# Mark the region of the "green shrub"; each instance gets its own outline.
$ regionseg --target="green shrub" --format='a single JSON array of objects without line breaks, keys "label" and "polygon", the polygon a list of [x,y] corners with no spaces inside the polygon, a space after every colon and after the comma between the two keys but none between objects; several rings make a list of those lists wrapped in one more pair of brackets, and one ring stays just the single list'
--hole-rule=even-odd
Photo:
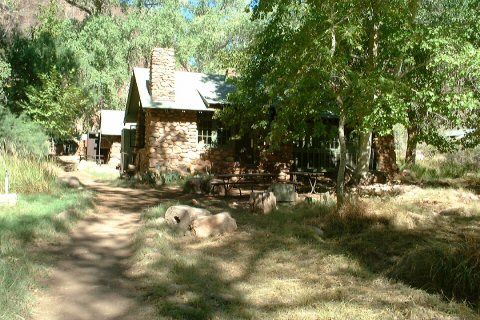
[{"label": "green shrub", "polygon": [[461,150],[435,157],[432,159],[420,161],[413,165],[403,165],[402,169],[409,169],[413,174],[413,179],[426,182],[434,182],[441,179],[456,178],[462,178],[471,175],[476,177],[480,177],[480,145],[475,148]]},{"label": "green shrub", "polygon": [[210,192],[211,187],[210,183],[212,178],[212,176],[206,174],[204,175],[188,176],[185,180],[183,187],[184,192],[188,193],[192,193],[192,192],[196,193],[199,192],[204,193],[206,194]]},{"label": "green shrub", "polygon": [[181,175],[178,171],[172,171],[168,170],[164,172],[160,172],[160,173],[157,178],[161,180],[162,184],[168,184],[166,185],[175,184],[180,184],[183,179]]},{"label": "green shrub", "polygon": [[8,110],[0,107],[0,150],[7,153],[24,157],[31,157],[42,158],[48,156],[49,148],[48,137],[40,126],[29,120],[27,116],[23,115],[17,117],[9,112]]}]

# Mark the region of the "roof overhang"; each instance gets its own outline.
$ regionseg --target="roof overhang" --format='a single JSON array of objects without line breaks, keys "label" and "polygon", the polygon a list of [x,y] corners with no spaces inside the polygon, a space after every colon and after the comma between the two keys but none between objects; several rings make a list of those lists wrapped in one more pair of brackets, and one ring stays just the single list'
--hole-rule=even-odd
[{"label": "roof overhang", "polygon": [[182,72],[176,72],[175,97],[175,101],[152,101],[149,89],[150,85],[149,80],[149,69],[143,68],[134,68],[131,79],[124,120],[126,122],[136,122],[140,109],[177,110],[195,111],[202,112],[212,112],[227,104],[227,95],[234,90],[233,85],[225,83],[223,76],[217,75],[209,75],[200,73]]}]

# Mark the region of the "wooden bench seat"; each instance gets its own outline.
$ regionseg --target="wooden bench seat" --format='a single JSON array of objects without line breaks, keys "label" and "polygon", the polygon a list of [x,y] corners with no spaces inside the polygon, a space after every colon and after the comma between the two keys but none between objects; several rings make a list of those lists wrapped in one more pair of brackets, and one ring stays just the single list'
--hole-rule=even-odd
[{"label": "wooden bench seat", "polygon": [[242,188],[246,189],[250,189],[252,193],[255,188],[260,188],[264,189],[269,187],[271,183],[265,183],[254,181],[245,180],[235,181],[225,182],[221,180],[217,179],[215,179],[210,182],[210,184],[212,188],[216,186],[222,186],[225,190],[225,195],[227,195],[228,190],[233,189],[231,188],[236,188],[240,191],[240,196],[242,196]]}]

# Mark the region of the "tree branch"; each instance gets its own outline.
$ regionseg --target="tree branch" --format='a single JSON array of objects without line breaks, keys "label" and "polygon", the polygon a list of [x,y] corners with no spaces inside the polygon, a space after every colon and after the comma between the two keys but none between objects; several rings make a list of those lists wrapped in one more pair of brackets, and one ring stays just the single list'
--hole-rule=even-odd
[{"label": "tree branch", "polygon": [[86,6],[83,5],[78,3],[74,0],[64,0],[64,1],[73,6],[85,12],[89,15],[93,15],[93,13],[91,9]]}]

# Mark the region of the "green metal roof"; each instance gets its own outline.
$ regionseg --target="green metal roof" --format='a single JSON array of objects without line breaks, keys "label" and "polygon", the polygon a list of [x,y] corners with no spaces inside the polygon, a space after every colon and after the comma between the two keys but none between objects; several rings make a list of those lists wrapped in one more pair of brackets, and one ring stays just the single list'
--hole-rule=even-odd
[{"label": "green metal roof", "polygon": [[199,73],[176,71],[175,76],[175,101],[152,101],[149,89],[149,69],[145,68],[134,68],[125,115],[125,122],[136,122],[136,116],[138,112],[139,106],[132,104],[132,96],[133,90],[137,89],[141,106],[143,109],[172,109],[202,111],[213,111],[212,106],[227,103],[227,95],[234,90],[234,86],[225,82],[225,77],[222,75],[212,75]]}]

